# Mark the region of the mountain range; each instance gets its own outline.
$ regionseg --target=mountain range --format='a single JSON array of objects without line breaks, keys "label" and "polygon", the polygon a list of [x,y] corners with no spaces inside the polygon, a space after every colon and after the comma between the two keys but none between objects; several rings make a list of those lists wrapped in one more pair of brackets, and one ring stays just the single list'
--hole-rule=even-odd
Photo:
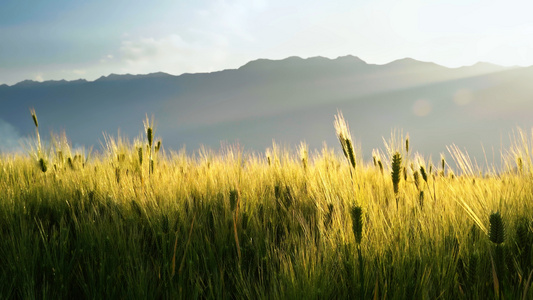
[{"label": "mountain range", "polygon": [[354,56],[345,56],[334,59],[319,57],[306,58],[292,57],[280,60],[257,59],[238,68],[209,73],[184,74],[177,76],[164,73],[141,75],[108,75],[93,81],[23,81],[11,86],[0,85],[0,152],[16,149],[20,139],[34,135],[34,127],[28,108],[35,108],[39,120],[41,137],[52,131],[57,133],[64,130],[74,146],[98,147],[104,140],[102,132],[117,136],[117,132],[131,139],[140,135],[146,115],[156,117],[156,136],[161,137],[165,149],[178,150],[185,146],[188,151],[194,151],[202,145],[216,149],[223,143],[232,144],[239,143],[244,150],[263,151],[272,145],[272,141],[293,149],[302,141],[307,142],[311,149],[320,149],[325,141],[329,147],[339,148],[333,125],[334,116],[340,109],[349,125],[353,137],[367,159],[371,156],[372,149],[383,148],[383,137],[388,138],[393,130],[397,129],[409,134],[413,150],[438,159],[441,152],[447,154],[446,146],[453,144],[466,149],[479,162],[499,160],[501,148],[505,149],[509,143],[509,136],[517,126],[528,129],[533,127],[533,67],[502,67],[486,63],[458,68],[448,68],[432,63],[406,58],[382,65],[370,64]]}]

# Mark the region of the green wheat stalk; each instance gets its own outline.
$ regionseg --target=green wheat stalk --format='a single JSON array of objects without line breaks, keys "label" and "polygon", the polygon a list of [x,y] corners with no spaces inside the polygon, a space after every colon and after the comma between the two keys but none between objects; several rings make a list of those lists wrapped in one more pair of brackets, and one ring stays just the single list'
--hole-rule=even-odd
[{"label": "green wheat stalk", "polygon": [[499,212],[494,212],[496,213],[491,213],[489,220],[489,238],[491,242],[495,244],[495,257],[493,261],[493,280],[495,292],[498,296],[498,298],[501,298],[501,293],[500,282],[503,282],[504,274],[504,250],[502,244],[505,239],[505,229],[504,225],[503,220]]},{"label": "green wheat stalk", "polygon": [[352,228],[355,239],[357,246],[358,257],[359,263],[359,272],[361,288],[360,291],[361,299],[364,299],[364,282],[365,284],[364,275],[364,271],[363,258],[361,248],[362,235],[363,225],[363,212],[361,207],[355,205],[351,208],[350,212],[352,220]]},{"label": "green wheat stalk", "polygon": [[392,170],[391,173],[391,177],[393,185],[394,195],[395,193],[397,207],[398,207],[399,195],[399,185],[401,178],[401,174],[402,168],[401,166],[402,162],[402,158],[400,153],[396,151],[392,158],[392,162],[391,166]]},{"label": "green wheat stalk", "polygon": [[154,134],[154,121],[152,116],[151,122],[148,118],[148,115],[143,123],[144,123],[145,130],[148,143],[147,148],[149,164],[149,174],[152,174],[154,170],[153,152],[154,152],[153,148]]},{"label": "green wheat stalk", "polygon": [[402,167],[401,169],[402,158],[400,153],[396,152],[393,156],[392,158],[392,162],[391,169],[392,167],[391,176],[392,179],[394,192],[396,196],[398,196],[399,190],[399,183],[401,179],[401,175]]}]

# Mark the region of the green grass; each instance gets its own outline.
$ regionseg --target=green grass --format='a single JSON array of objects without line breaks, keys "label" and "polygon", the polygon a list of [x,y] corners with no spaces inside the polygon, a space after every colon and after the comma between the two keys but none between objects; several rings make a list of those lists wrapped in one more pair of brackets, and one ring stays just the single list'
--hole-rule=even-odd
[{"label": "green grass", "polygon": [[[345,158],[325,146],[322,151],[308,154],[307,145],[301,144],[299,155],[273,146],[266,154],[243,153],[236,146],[215,151],[203,149],[195,155],[153,150],[153,146],[138,139],[132,144],[121,138],[106,137],[106,149],[99,153],[74,153],[64,137],[54,137],[46,152],[39,147],[39,155],[3,155],[0,160],[0,299],[193,299],[197,298],[338,299],[346,298],[387,299],[532,299],[533,258],[533,171],[528,143],[522,143],[509,150],[503,170],[482,175],[476,167],[461,160],[467,154],[451,151],[458,168],[457,175],[436,167],[416,154],[400,149],[403,140],[387,143],[387,154],[376,150],[385,172],[376,165],[360,161],[362,154],[345,152]],[[392,160],[403,167],[400,175],[398,165],[391,179]],[[496,211],[503,222],[491,224]],[[520,171],[515,171],[516,157],[520,157]],[[497,229],[497,238],[489,238],[490,232]],[[43,172],[40,160],[47,162],[47,170]],[[425,176],[412,175],[423,170]]]}]

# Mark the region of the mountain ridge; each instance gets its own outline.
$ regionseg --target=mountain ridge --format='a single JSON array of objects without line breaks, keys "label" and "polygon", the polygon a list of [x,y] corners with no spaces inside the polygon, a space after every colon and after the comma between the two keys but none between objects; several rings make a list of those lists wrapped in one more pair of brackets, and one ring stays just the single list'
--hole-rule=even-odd
[{"label": "mountain ridge", "polygon": [[258,64],[267,63],[281,64],[289,62],[308,62],[320,60],[329,62],[350,63],[351,65],[370,66],[388,66],[407,65],[405,66],[421,65],[438,67],[451,70],[457,69],[484,68],[495,70],[499,69],[518,68],[528,68],[526,67],[506,67],[486,62],[478,62],[471,65],[452,68],[448,67],[432,62],[422,61],[407,57],[394,60],[384,64],[377,64],[369,63],[354,55],[346,55],[333,58],[329,58],[322,56],[316,56],[305,58],[298,56],[291,56],[281,59],[275,59],[261,58],[249,61],[240,67],[207,72],[184,73],[177,75],[166,73],[161,71],[143,74],[133,74],[127,73],[123,74],[111,73],[107,75],[103,75],[93,80],[89,80],[82,78],[71,80],[64,79],[39,81],[28,79],[21,81],[11,85],[5,84],[0,84],[0,86],[23,86],[49,84],[55,84],[73,82],[91,82],[105,80],[112,80],[129,79],[149,77],[167,76],[178,77],[183,75],[200,74],[208,74],[226,71],[245,69]]},{"label": "mountain ridge", "polygon": [[154,115],[165,147],[176,149],[187,145],[188,149],[195,149],[200,145],[218,147],[221,141],[238,142],[250,149],[263,150],[274,140],[283,143],[296,144],[304,140],[313,148],[320,148],[325,140],[330,146],[337,143],[332,125],[333,115],[341,109],[351,127],[354,138],[361,143],[364,155],[368,156],[372,149],[383,147],[381,136],[389,136],[392,129],[401,128],[410,133],[417,150],[437,158],[452,142],[474,150],[472,156],[483,158],[478,145],[495,145],[501,141],[499,134],[509,134],[516,126],[533,127],[533,118],[526,112],[533,111],[533,88],[529,83],[533,78],[533,68],[518,68],[494,67],[482,63],[463,68],[447,68],[436,64],[406,59],[383,65],[369,64],[354,56],[344,56],[333,59],[318,57],[305,58],[291,57],[281,60],[259,59],[237,68],[207,73],[173,75],[161,72],[138,75],[122,75],[112,74],[93,80],[27,82],[13,86],[0,86],[0,125],[17,132],[19,138],[32,135],[35,131],[27,110],[34,106],[39,117],[41,136],[50,131],[65,131],[74,144],[82,146],[98,145],[102,139],[102,132],[120,132],[131,138],[143,131],[142,120],[148,115]]}]

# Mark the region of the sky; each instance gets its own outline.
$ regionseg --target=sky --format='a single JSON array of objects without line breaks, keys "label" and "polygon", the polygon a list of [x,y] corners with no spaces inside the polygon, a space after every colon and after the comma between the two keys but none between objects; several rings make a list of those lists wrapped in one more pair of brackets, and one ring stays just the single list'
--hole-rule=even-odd
[{"label": "sky", "polygon": [[416,0],[350,0],[328,1],[297,0],[293,1],[239,0],[152,1],[100,0],[88,1],[68,0],[3,0],[0,4],[0,84],[12,85],[23,80],[73,80],[81,78],[91,80],[111,74],[143,74],[161,71],[176,75],[184,73],[209,72],[240,67],[249,61],[260,58],[281,59],[291,56],[309,57],[320,56],[331,58],[347,55],[357,56],[369,63],[381,64],[407,57],[451,67],[470,65],[480,61],[506,66],[533,66],[533,3],[528,1]]}]

